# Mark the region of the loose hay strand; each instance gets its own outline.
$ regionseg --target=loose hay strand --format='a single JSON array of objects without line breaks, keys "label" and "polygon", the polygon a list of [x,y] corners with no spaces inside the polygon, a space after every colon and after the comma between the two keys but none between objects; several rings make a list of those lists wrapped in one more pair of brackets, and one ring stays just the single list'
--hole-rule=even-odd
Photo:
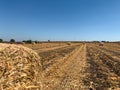
[{"label": "loose hay strand", "polygon": [[42,81],[41,83],[42,76],[41,69],[40,58],[37,54],[37,53],[30,49],[22,46],[23,45],[6,44],[0,44],[0,90],[34,90],[32,89],[37,90],[41,90],[42,86]]}]

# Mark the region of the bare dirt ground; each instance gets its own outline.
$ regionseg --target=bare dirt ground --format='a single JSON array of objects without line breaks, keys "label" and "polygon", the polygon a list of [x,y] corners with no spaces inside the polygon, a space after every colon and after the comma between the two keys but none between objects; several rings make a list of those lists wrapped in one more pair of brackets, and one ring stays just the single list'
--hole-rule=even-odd
[{"label": "bare dirt ground", "polygon": [[119,44],[107,43],[103,45],[105,46],[99,46],[99,44],[89,43],[84,44],[78,43],[77,44],[67,45],[62,45],[55,44],[58,45],[54,47],[54,45],[49,47],[49,44],[47,48],[47,49],[44,47],[37,46],[37,47],[33,45],[31,48],[37,51],[37,53],[41,56],[42,60],[41,59],[43,77],[42,82],[43,80],[43,90],[120,90],[120,46]]}]

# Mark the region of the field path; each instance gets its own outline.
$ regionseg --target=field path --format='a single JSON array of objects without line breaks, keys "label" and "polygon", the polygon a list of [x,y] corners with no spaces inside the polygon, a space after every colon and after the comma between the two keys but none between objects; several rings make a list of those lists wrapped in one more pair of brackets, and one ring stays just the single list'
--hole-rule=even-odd
[{"label": "field path", "polygon": [[88,67],[86,59],[86,45],[82,46],[81,46],[75,55],[72,59],[72,63],[68,66],[69,68],[68,67],[66,74],[65,72],[64,78],[63,76],[60,83],[56,88],[56,90],[84,90],[88,88],[89,87],[85,86],[83,80],[84,82],[84,77],[85,79],[88,73],[86,71],[87,67]]},{"label": "field path", "polygon": [[[60,64],[58,65],[61,65],[62,66],[58,66],[59,67],[61,68],[56,68],[58,69],[54,70],[52,74],[54,75],[50,76],[54,78],[54,79],[51,78],[49,78],[49,80],[50,81],[50,79],[51,79],[51,81],[52,82],[49,82],[48,81],[48,85],[45,84],[45,88],[43,89],[48,90],[85,90],[85,89],[89,87],[87,86],[85,86],[83,80],[84,82],[84,80],[88,74],[86,70],[87,70],[88,66],[89,66],[86,60],[86,45],[81,45],[73,51],[71,55],[68,55],[68,57],[66,56],[68,58],[64,59],[67,62],[63,63],[62,64],[62,65]],[[57,75],[55,74],[56,72],[57,74]],[[47,81],[46,79],[45,81]]]}]

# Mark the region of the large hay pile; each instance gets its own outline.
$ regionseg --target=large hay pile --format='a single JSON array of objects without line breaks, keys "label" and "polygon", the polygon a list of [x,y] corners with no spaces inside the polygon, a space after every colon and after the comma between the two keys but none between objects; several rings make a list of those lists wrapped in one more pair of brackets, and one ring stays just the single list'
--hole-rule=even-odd
[{"label": "large hay pile", "polygon": [[24,47],[20,45],[18,46],[19,45],[4,44],[0,44],[0,90],[41,90],[41,69],[40,58],[35,52],[28,48]]}]

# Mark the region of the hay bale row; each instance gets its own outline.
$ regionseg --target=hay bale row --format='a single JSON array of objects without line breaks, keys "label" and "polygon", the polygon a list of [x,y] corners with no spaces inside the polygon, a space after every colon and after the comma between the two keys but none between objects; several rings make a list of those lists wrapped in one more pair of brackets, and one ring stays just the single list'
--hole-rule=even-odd
[{"label": "hay bale row", "polygon": [[24,47],[20,45],[6,44],[0,44],[0,90],[41,90],[41,70],[40,57],[35,52],[28,48]]}]

